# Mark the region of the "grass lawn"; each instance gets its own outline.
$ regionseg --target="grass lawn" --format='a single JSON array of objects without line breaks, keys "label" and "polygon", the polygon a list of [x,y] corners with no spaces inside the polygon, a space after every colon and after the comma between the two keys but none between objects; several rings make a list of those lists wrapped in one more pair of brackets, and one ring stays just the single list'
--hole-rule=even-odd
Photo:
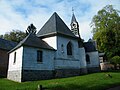
[{"label": "grass lawn", "polygon": [[[96,73],[80,76],[73,77],[67,78],[56,79],[48,80],[33,81],[29,82],[25,82],[21,83],[15,82],[8,80],[5,78],[0,78],[0,90],[37,90],[38,83],[39,85],[43,85],[43,87],[48,88],[45,90],[102,90],[107,88],[110,87],[117,85],[120,85],[120,71],[117,72],[108,72]],[[113,77],[111,78],[106,76],[106,74],[109,74]]]}]

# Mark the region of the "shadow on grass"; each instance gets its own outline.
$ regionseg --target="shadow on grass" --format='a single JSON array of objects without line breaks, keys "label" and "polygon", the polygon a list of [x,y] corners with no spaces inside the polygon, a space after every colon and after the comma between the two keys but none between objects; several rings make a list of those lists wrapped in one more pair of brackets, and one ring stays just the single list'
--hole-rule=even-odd
[{"label": "shadow on grass", "polygon": [[65,86],[61,85],[57,85],[57,86],[45,89],[46,90],[105,90],[109,88],[118,86],[120,84],[116,85],[118,84],[112,85],[114,84],[110,85],[112,84],[103,85],[105,84],[101,85],[92,86],[86,85],[78,85],[74,84],[70,84]]},{"label": "shadow on grass", "polygon": [[108,83],[108,85],[104,85],[103,83],[103,85],[99,85],[93,86],[95,85],[91,86],[90,86],[86,84],[87,85],[83,84],[85,85],[72,84],[67,84],[69,85],[57,85],[57,86],[46,89],[47,90],[104,90],[110,86]]},{"label": "shadow on grass", "polygon": [[103,72],[111,72],[120,73],[120,70],[108,70],[104,71],[100,71]]},{"label": "shadow on grass", "polygon": [[0,76],[0,78],[6,78],[4,76]]}]

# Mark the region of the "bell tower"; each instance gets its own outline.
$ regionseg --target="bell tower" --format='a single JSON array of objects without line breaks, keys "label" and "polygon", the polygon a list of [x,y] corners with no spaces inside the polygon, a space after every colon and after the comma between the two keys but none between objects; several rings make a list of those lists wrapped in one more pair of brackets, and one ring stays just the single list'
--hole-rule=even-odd
[{"label": "bell tower", "polygon": [[71,22],[70,27],[71,25],[71,30],[74,34],[75,35],[78,37],[80,37],[79,30],[79,25],[75,17],[73,7],[72,9],[72,13],[73,11]]}]

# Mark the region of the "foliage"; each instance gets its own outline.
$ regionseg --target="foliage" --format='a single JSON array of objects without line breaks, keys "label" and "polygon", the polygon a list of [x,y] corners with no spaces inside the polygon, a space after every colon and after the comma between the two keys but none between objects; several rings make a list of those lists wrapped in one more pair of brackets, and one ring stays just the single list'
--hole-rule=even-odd
[{"label": "foliage", "polygon": [[36,34],[36,27],[32,24],[30,24],[30,27],[29,25],[26,31],[26,34],[32,33]]},{"label": "foliage", "polygon": [[4,36],[2,35],[0,35],[0,38],[4,38]]},{"label": "foliage", "polygon": [[[109,87],[116,85],[119,85],[120,83],[120,72],[109,72],[105,73],[105,72],[103,73],[97,73],[91,74],[80,76],[73,77],[69,78],[56,79],[48,80],[43,80],[37,81],[27,82],[19,83],[7,80],[7,79],[0,78],[0,90],[37,90],[37,86],[40,85],[44,85],[42,86],[49,89],[44,89],[47,90],[104,90]],[[110,74],[113,78],[111,78],[107,76],[106,75],[106,74]]]},{"label": "foliage", "polygon": [[115,9],[114,9],[112,5],[108,5],[106,6],[101,10],[98,11],[97,15],[94,16],[92,20],[91,25],[93,29],[93,40],[94,38],[97,42],[98,48],[99,51],[104,52],[105,52],[108,58],[110,58],[117,55],[120,56],[120,46],[119,48],[120,44],[120,20],[119,11]]},{"label": "foliage", "polygon": [[116,64],[120,64],[120,56],[114,56],[111,60],[112,63]]},{"label": "foliage", "polygon": [[26,37],[26,33],[23,32],[19,30],[12,30],[12,31],[3,35],[0,35],[1,38],[12,41],[16,42],[20,42],[22,40]]}]

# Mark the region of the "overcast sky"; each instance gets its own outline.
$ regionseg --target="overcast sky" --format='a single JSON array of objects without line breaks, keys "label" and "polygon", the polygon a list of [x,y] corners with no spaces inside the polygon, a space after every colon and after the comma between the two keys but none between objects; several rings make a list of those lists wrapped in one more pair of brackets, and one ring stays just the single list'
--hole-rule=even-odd
[{"label": "overcast sky", "polygon": [[11,31],[14,29],[25,31],[28,25],[30,25],[32,22],[36,27],[38,32],[40,29],[50,17],[54,12],[57,12],[58,14],[67,25],[70,29],[70,25],[72,14],[72,6],[74,9],[74,13],[78,22],[80,26],[80,34],[82,38],[86,41],[90,38],[92,38],[92,34],[91,32],[92,28],[90,28],[90,23],[92,19],[93,16],[97,14],[97,12],[105,6],[108,5],[113,5],[115,9],[116,9],[120,10],[120,0],[0,0],[0,35]]}]

